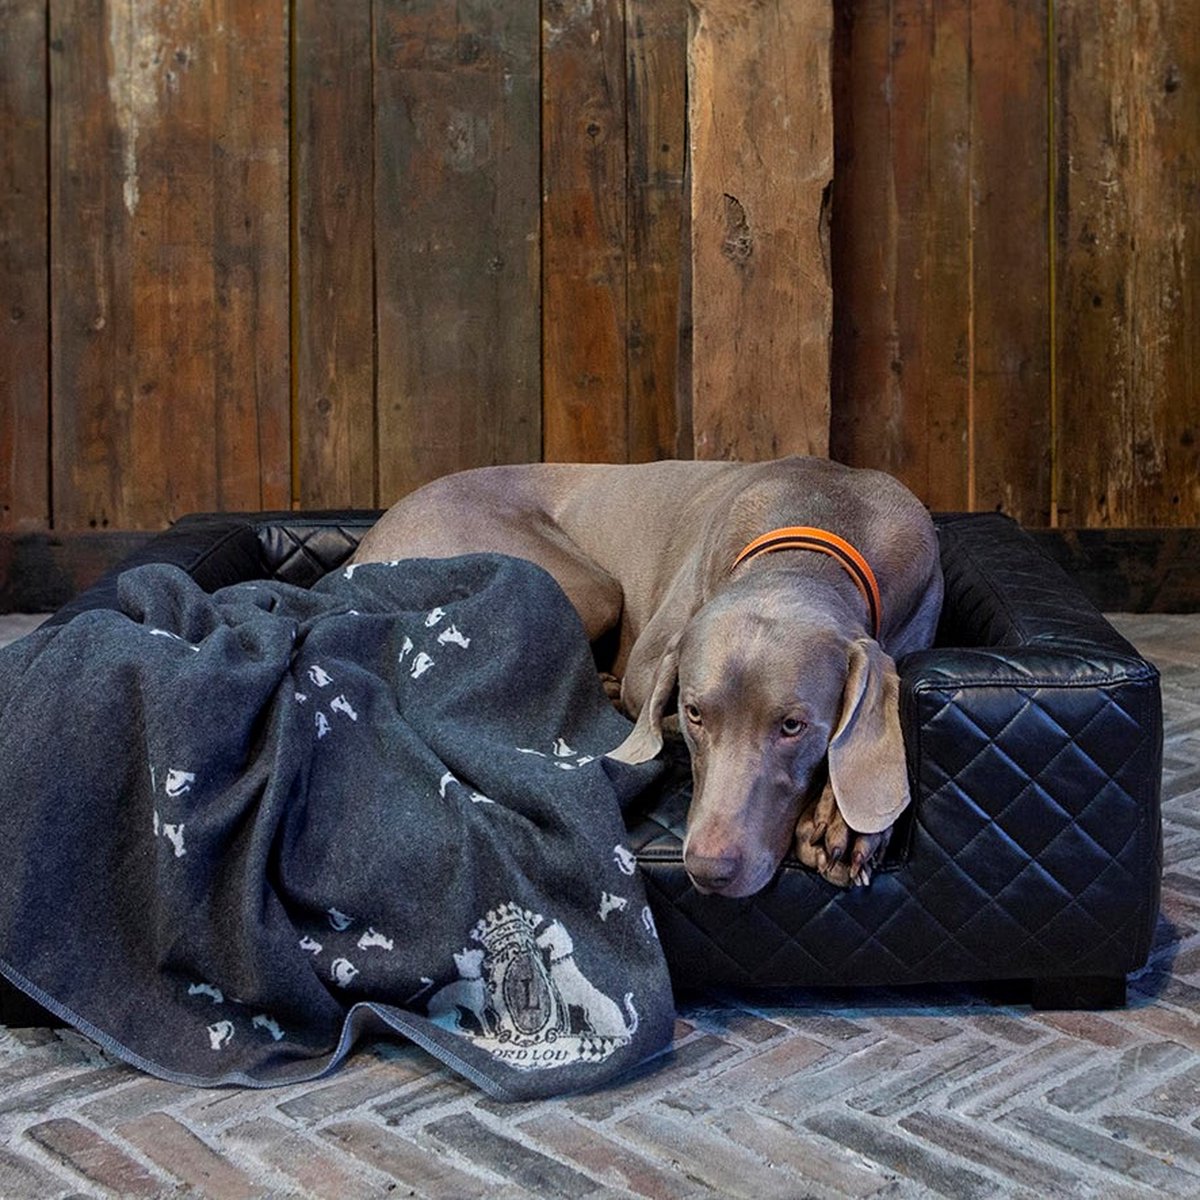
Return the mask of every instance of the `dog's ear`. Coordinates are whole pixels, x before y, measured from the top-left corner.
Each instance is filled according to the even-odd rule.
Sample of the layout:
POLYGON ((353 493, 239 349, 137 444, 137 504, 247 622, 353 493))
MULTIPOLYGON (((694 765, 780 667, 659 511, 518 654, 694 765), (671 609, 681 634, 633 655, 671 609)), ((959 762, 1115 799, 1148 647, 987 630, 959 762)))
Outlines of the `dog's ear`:
POLYGON ((899 682, 894 663, 874 639, 861 638, 852 643, 840 717, 828 748, 829 778, 838 807, 848 826, 859 833, 878 833, 892 825, 910 801, 906 760, 899 715, 899 682))
POLYGON ((626 740, 605 756, 616 760, 635 764, 652 760, 663 748, 662 720, 664 712, 677 683, 680 634, 675 634, 668 641, 656 665, 649 695, 638 715, 634 728, 626 740))

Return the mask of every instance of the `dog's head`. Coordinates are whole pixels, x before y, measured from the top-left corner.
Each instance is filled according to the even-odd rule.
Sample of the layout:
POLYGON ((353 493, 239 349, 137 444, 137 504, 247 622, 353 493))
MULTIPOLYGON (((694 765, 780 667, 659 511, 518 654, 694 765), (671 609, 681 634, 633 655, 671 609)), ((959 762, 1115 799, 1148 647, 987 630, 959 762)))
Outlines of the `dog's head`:
POLYGON ((754 894, 770 881, 790 847, 801 808, 825 766, 841 813, 851 828, 869 834, 887 828, 908 803, 909 796, 898 704, 899 685, 893 662, 872 638, 849 636, 791 604, 773 605, 720 595, 699 610, 660 656, 649 697, 629 738, 612 755, 629 762, 646 761, 662 749, 662 716, 677 689, 680 727, 691 753, 694 783, 684 848, 684 864, 696 888, 734 898, 754 894))

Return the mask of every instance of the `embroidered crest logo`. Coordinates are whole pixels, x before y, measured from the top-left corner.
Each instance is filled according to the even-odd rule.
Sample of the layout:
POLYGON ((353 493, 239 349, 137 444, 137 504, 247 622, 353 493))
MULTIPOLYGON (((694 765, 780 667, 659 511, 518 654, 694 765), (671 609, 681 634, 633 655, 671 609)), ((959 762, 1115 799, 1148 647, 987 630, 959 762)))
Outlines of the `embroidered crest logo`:
POLYGON ((434 1023, 471 1039, 503 1063, 523 1070, 546 1069, 585 1062, 599 1063, 630 1041, 639 1026, 632 993, 624 995, 624 1010, 587 980, 574 959, 574 942, 562 924, 508 902, 490 911, 473 927, 470 937, 480 948, 467 948, 453 956, 460 977, 440 989, 428 1001, 427 1014, 434 1023))

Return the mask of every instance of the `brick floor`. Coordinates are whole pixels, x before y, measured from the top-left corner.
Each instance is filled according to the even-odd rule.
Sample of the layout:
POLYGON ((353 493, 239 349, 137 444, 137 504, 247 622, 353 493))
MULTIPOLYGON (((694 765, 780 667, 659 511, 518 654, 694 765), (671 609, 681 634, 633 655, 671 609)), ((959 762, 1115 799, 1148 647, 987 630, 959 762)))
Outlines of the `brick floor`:
POLYGON ((115 1062, 74 1032, 0 1028, 0 1196, 385 1197, 586 1197, 889 1197, 1200 1197, 1200 669, 1200 617, 1142 616, 1114 620, 1164 670, 1166 867, 1161 921, 1151 963, 1134 981, 1127 1010, 1107 1013, 1034 1013, 988 989, 967 986, 760 993, 712 992, 683 1002, 671 1053, 603 1093, 508 1107, 483 1098, 413 1046, 394 1042, 363 1046, 346 1068, 317 1083, 267 1091, 191 1089, 154 1080, 115 1062))

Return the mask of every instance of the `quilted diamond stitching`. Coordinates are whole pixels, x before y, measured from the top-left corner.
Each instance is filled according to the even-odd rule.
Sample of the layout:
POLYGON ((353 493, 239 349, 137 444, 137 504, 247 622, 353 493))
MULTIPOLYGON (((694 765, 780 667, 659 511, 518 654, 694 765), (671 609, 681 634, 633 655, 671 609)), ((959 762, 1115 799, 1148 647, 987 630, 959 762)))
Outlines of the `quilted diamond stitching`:
POLYGON ((271 527, 267 535, 260 534, 268 567, 274 578, 301 586, 309 586, 321 577, 342 564, 355 550, 365 530, 341 525, 322 525, 306 527, 301 525, 288 528, 271 527))
MULTIPOLYGON (((1029 786, 1038 788, 1045 800, 1062 814, 1065 822, 1037 853, 1043 857, 1051 857, 1055 842, 1070 836, 1075 843, 1082 839, 1087 851, 1083 858, 1094 862, 1092 878, 1078 882, 1079 896, 1070 896, 1069 903, 1083 906, 1091 890, 1111 862, 1126 849, 1139 830, 1135 820, 1125 839, 1118 847, 1102 846, 1082 824, 1078 823, 1041 782, 1041 778, 1063 755, 1074 747, 1096 772, 1104 776, 1104 785, 1095 788, 1087 807, 1091 807, 1111 788, 1117 790, 1122 797, 1126 795, 1092 757, 1080 750, 1076 738, 1068 735, 1066 724, 1052 718, 1039 697, 1030 697, 1022 708, 1026 710, 1031 702, 1045 715, 1049 717, 1063 740, 1059 750, 1029 781, 1029 786)), ((1089 732, 1099 717, 1112 712, 1111 697, 1105 695, 1103 704, 1078 728, 1077 737, 1089 732)), ((1138 737, 1132 750, 1122 758, 1116 769, 1117 773, 1123 773, 1128 766, 1144 749, 1144 737, 1138 737)), ((1014 802, 1010 799, 1008 803, 992 813, 998 827, 1005 823, 1014 802)), ((957 785, 963 772, 959 772, 954 782, 956 795, 963 803, 975 806, 969 795, 957 785)), ((950 854, 964 854, 962 847, 948 849, 945 867, 959 869, 950 854)), ((1004 905, 1004 888, 996 896, 996 903, 1004 905)), ((926 830, 933 840, 939 839, 937 830, 926 830)), ((1077 846, 1071 860, 1074 865, 1080 856, 1077 846)), ((982 736, 987 736, 978 723, 973 722, 982 736)), ((1035 864, 1039 871, 1044 871, 1044 864, 1040 861, 1035 864)), ((1017 844, 1022 846, 1021 839, 1014 838, 1017 844)), ((960 714, 970 721, 970 714, 960 714)))

